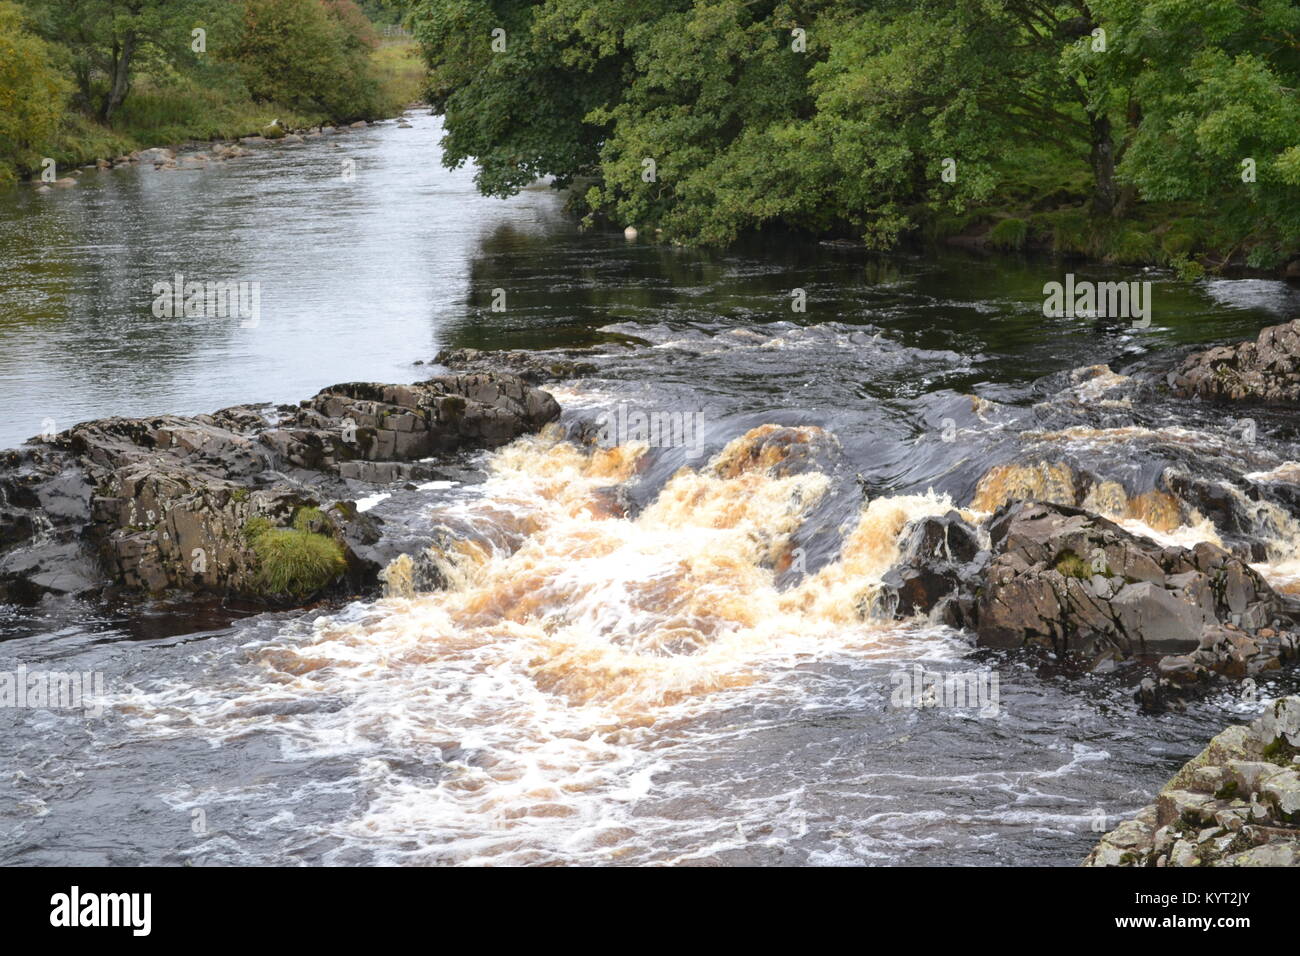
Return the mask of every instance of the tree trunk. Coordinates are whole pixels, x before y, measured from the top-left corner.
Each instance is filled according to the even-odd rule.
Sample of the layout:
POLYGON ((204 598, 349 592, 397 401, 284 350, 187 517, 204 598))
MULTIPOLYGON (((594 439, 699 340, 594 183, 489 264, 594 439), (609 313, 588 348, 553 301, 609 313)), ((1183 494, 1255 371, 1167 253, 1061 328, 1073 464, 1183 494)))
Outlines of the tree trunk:
MULTIPOLYGON (((1122 161, 1125 151, 1135 135, 1141 123, 1142 117, 1141 105, 1135 100, 1130 98, 1127 110, 1124 136, 1115 153, 1116 163, 1122 161)), ((1117 218, 1124 216, 1136 203, 1138 199, 1138 190, 1131 184, 1119 186, 1117 194, 1118 198, 1114 213, 1117 218)))
POLYGON ((77 59, 74 64, 73 70, 76 86, 76 92, 74 96, 74 103, 83 111, 89 113, 94 110, 95 100, 93 93, 93 79, 90 64, 77 59))
POLYGON ((1094 213, 1104 216, 1117 215, 1120 197, 1115 177, 1115 148, 1111 122, 1106 114, 1089 114, 1091 150, 1090 160, 1095 182, 1095 190, 1092 204, 1094 213))
POLYGON ((123 36, 120 46, 114 43, 113 54, 113 64, 110 88, 104 100, 101 117, 105 123, 110 123, 113 114, 123 102, 129 89, 130 65, 137 41, 133 31, 129 31, 123 36))

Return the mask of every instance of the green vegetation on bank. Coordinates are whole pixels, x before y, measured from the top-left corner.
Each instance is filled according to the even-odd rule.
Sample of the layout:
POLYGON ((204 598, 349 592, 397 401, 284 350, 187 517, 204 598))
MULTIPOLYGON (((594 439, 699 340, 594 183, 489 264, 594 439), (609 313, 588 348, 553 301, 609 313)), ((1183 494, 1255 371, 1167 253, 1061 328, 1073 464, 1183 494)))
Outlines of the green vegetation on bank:
POLYGON ((1041 249, 1128 262, 1166 262, 1190 274, 1230 259, 1261 268, 1278 268, 1300 250, 1300 3, 1278 0, 633 0, 412 0, 408 15, 430 68, 429 96, 446 118, 445 163, 478 163, 478 186, 489 195, 510 195, 542 175, 562 186, 592 180, 576 199, 579 212, 690 244, 724 244, 749 231, 777 226, 858 236, 877 248, 914 236, 963 237, 1007 249, 1041 249))
POLYGON ((48 157, 61 169, 151 146, 256 134, 277 118, 284 127, 297 128, 393 115, 420 95, 422 68, 411 43, 385 40, 354 0, 0 0, 0 185, 37 171, 48 157))

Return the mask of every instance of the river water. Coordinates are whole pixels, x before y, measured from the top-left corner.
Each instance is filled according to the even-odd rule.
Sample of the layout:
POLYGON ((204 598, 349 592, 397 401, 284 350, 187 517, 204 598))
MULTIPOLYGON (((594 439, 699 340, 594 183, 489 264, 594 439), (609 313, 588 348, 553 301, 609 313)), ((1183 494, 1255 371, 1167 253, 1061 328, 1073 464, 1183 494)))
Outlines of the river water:
POLYGON ((1184 544, 1243 536, 1258 543, 1257 567, 1279 586, 1295 589, 1297 526, 1285 506, 1252 499, 1244 533, 1147 492, 1161 468, 1225 477, 1284 473, 1300 456, 1287 417, 1257 413, 1258 441, 1240 447, 1241 421, 1195 404, 1115 401, 1067 372, 1105 362, 1118 373, 1159 365, 1196 343, 1243 338, 1296 312, 1297 295, 1279 282, 1225 279, 1185 286, 1162 273, 1077 266, 1081 278, 1152 281, 1152 328, 1042 315, 1042 286, 1068 267, 1043 261, 944 254, 871 257, 852 247, 768 237, 728 252, 693 252, 575 228, 554 191, 533 188, 506 202, 477 196, 470 171, 440 168, 438 119, 411 113, 410 121, 269 148, 208 169, 88 171, 74 190, 0 195, 0 447, 95 416, 208 411, 234 403, 296 401, 341 380, 418 381, 441 346, 570 350, 588 365, 551 389, 565 409, 563 427, 461 461, 466 479, 392 493, 373 509, 392 529, 456 528, 458 544, 439 556, 451 589, 417 594, 395 567, 387 599, 238 619, 195 606, 0 608, 0 667, 103 673, 103 714, 0 710, 0 863, 1078 864, 1104 829, 1138 808, 1225 723, 1249 718, 1294 680, 1266 680, 1253 701, 1226 690, 1177 714, 1142 715, 1130 698, 1138 669, 1089 676, 1055 671, 1026 656, 973 650, 967 635, 923 621, 884 622, 869 611, 907 520, 957 506, 978 517, 1012 489, 1068 483, 1049 462, 1080 461, 1114 479, 1113 494, 1095 505, 1135 530, 1184 544), (152 286, 179 273, 188 279, 260 282, 260 321, 154 317, 152 286), (563 431, 620 410, 684 414, 699 430, 673 447, 578 448, 563 431), (899 707, 894 688, 914 668, 995 679, 996 707, 899 707))

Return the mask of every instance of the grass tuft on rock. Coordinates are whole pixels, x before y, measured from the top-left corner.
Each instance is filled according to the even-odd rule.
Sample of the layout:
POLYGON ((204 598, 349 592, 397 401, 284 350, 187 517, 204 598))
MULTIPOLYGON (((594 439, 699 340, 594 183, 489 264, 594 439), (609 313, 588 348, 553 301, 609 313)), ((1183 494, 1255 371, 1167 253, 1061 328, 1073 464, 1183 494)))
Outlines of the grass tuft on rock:
POLYGON ((313 519, 321 517, 318 509, 299 509, 292 528, 275 528, 266 518, 252 517, 245 525, 244 532, 257 559, 257 587, 268 596, 286 595, 299 598, 319 591, 338 578, 346 569, 346 560, 341 546, 331 536, 307 530, 313 519))
POLYGON ((1058 555, 1053 566, 1056 571, 1064 576, 1087 580, 1091 579, 1092 573, 1086 561, 1075 552, 1067 550, 1058 555))

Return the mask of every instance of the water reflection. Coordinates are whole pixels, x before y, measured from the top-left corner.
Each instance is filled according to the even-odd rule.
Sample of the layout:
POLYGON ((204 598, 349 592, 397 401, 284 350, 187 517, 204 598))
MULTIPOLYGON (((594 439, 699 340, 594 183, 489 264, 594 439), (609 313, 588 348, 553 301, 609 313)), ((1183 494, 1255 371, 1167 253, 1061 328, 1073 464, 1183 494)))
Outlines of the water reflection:
POLYGON ((195 413, 245 401, 296 401, 333 382, 359 379, 412 380, 414 361, 430 356, 449 317, 463 315, 473 258, 483 237, 505 223, 532 231, 562 222, 559 196, 537 189, 510 203, 476 196, 470 171, 447 171, 437 163, 438 120, 413 115, 411 130, 387 126, 272 148, 200 170, 155 171, 152 167, 85 173, 78 187, 42 195, 21 188, 0 197, 0 446, 11 446, 40 431, 43 418, 52 417, 60 427, 106 414, 195 413), (254 329, 228 319, 159 319, 152 314, 152 285, 180 273, 190 280, 261 282, 262 322, 254 329), (346 159, 356 175, 344 177, 346 159))

